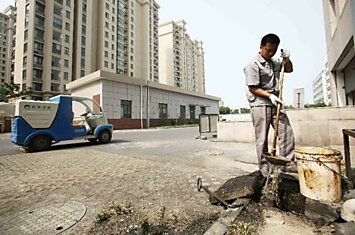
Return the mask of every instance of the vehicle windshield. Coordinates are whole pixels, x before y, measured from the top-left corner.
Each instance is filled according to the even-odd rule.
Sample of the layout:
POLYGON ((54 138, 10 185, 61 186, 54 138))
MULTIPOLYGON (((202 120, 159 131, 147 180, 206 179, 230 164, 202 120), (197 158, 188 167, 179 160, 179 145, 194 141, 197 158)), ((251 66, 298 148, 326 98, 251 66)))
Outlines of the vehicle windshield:
POLYGON ((74 116, 79 116, 86 113, 90 113, 94 115, 97 114, 102 114, 100 106, 95 102, 92 100, 88 98, 79 97, 75 97, 74 99, 73 97, 72 109, 73 107, 74 116))

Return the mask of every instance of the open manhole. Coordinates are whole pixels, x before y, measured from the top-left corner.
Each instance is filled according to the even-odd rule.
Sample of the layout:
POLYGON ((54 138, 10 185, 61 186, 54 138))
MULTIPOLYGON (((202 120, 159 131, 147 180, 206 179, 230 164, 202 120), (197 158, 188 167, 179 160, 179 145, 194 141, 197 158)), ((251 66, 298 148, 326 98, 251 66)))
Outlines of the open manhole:
POLYGON ((82 204, 78 202, 70 201, 71 202, 66 202, 50 204, 45 206, 34 209, 30 209, 20 213, 14 217, 9 220, 0 227, 0 232, 3 234, 58 234, 70 228, 81 220, 84 216, 86 212, 86 207, 82 204))

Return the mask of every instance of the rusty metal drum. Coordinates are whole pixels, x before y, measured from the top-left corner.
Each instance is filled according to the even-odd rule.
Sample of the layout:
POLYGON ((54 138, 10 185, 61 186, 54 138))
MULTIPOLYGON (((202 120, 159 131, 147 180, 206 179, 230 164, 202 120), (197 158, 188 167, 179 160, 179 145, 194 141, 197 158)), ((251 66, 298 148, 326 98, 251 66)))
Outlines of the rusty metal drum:
POLYGON ((300 190, 301 194, 312 199, 327 202, 336 202, 340 201, 342 197, 341 182, 341 164, 342 156, 339 150, 328 148, 306 147, 302 147, 300 148, 296 148, 294 152, 297 160, 297 164, 299 180, 300 190))

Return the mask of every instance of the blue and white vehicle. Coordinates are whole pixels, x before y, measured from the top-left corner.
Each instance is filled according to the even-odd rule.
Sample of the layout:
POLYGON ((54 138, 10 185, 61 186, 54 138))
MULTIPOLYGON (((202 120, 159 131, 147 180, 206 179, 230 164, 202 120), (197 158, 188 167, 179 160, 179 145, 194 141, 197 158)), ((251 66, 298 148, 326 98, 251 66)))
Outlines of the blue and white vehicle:
POLYGON ((107 119, 102 109, 94 100, 84 97, 78 97, 72 96, 60 95, 51 98, 50 101, 17 100, 15 107, 15 113, 12 120, 11 131, 11 141, 16 144, 21 146, 30 151, 42 151, 47 149, 53 144, 61 141, 79 139, 86 139, 91 142, 108 143, 112 140, 113 125, 107 123, 107 119))

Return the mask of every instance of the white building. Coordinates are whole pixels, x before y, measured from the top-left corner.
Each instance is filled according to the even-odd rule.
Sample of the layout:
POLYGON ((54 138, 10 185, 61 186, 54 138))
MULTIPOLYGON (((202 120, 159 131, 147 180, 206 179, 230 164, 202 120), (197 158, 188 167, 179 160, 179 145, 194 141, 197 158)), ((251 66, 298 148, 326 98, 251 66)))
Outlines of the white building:
POLYGON ((204 55, 203 46, 202 41, 192 40, 186 31, 186 23, 183 19, 178 21, 172 21, 164 23, 159 26, 159 77, 161 83, 201 93, 205 93, 204 55))
POLYGON ((355 0, 323 0, 324 19, 326 35, 326 39, 328 59, 328 65, 330 73, 331 95, 333 106, 340 106, 355 105, 355 48, 354 44, 355 32, 355 0))
POLYGON ((6 83, 13 82, 13 74, 14 52, 13 54, 14 43, 15 27, 14 27, 16 19, 15 14, 15 8, 9 5, 4 11, 4 13, 0 13, 0 85, 6 83))
POLYGON ((169 124, 197 123, 199 118, 199 114, 218 114, 220 98, 172 86, 157 83, 144 79, 137 78, 133 79, 127 76, 112 73, 104 71, 97 71, 82 78, 67 84, 67 88, 72 95, 90 97, 100 104, 108 117, 109 123, 113 124, 115 129, 142 128, 151 127, 169 124))
POLYGON ((65 84, 98 70, 103 70, 132 77, 141 77, 155 82, 159 82, 158 61, 158 11, 159 7, 154 0, 74 0, 16 0, 16 24, 15 83, 21 84, 22 89, 31 87, 33 92, 30 98, 46 100, 50 97, 59 94, 66 93, 65 84))
POLYGON ((313 101, 315 104, 319 103, 323 103, 327 105, 331 104, 331 92, 330 79, 328 67, 328 64, 326 63, 324 68, 313 81, 312 83, 313 93, 313 101))

